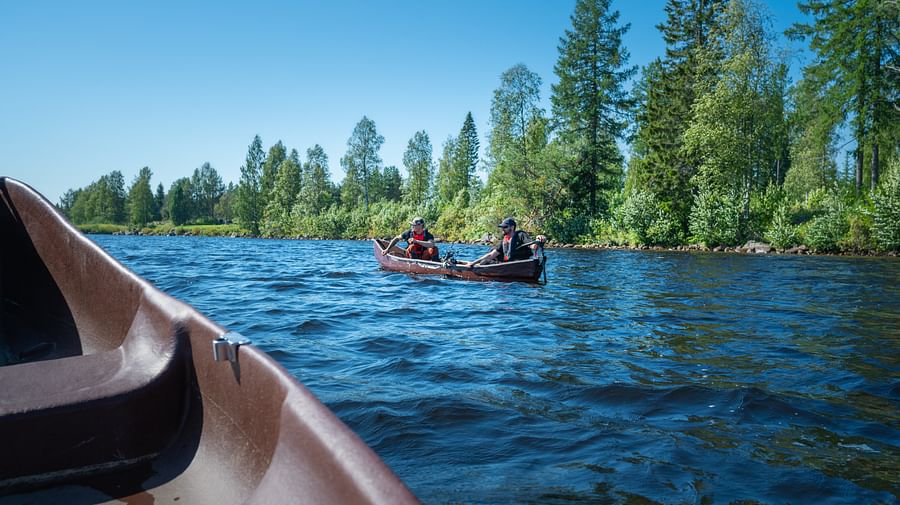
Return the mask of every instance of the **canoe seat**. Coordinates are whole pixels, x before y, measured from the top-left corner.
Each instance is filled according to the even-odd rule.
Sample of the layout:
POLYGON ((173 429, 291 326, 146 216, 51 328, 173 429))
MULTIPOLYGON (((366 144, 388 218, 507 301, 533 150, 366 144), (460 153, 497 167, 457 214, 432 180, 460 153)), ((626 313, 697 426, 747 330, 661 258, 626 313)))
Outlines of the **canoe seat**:
POLYGON ((187 409, 190 390, 188 341, 159 309, 144 298, 120 347, 104 352, 0 367, 0 434, 4 450, 0 452, 0 494, 11 489, 26 488, 59 480, 115 470, 149 459, 160 452, 177 434, 187 409))

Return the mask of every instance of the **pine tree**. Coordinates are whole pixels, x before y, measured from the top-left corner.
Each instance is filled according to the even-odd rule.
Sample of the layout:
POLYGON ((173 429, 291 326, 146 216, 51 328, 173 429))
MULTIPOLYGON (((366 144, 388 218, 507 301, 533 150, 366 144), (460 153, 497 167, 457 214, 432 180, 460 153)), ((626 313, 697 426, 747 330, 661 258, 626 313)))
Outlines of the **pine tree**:
POLYGON ((622 36, 631 25, 618 26, 619 11, 610 11, 610 0, 578 0, 572 19, 572 31, 567 29, 559 47, 559 57, 554 70, 560 81, 553 88, 553 113, 559 127, 561 139, 578 153, 572 177, 571 189, 574 194, 590 214, 595 215, 601 210, 597 197, 602 188, 614 186, 621 174, 622 155, 615 142, 624 137, 627 117, 632 108, 632 100, 624 90, 624 86, 636 69, 627 65, 629 55, 622 43, 622 36))

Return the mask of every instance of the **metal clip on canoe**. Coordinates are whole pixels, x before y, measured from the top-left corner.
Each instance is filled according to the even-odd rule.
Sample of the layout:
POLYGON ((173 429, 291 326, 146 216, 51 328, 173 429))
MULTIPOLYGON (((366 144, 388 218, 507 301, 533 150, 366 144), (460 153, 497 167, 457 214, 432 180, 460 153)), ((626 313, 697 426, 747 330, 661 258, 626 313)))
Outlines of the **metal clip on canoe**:
POLYGON ((250 344, 252 342, 238 332, 230 331, 220 336, 212 341, 213 347, 213 352, 215 361, 225 361, 236 362, 237 358, 238 346, 250 344))

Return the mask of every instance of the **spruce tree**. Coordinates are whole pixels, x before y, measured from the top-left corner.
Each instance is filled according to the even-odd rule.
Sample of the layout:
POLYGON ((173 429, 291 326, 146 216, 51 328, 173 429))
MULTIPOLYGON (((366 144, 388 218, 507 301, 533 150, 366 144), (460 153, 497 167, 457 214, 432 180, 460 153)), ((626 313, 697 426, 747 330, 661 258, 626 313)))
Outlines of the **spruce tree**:
POLYGON ((622 157, 616 142, 624 137, 627 119, 632 107, 632 100, 624 90, 625 84, 635 72, 635 67, 627 66, 629 55, 622 43, 622 36, 631 25, 618 26, 619 11, 610 11, 610 0, 578 0, 572 18, 572 29, 565 32, 559 47, 559 57, 554 70, 560 81, 553 86, 552 104, 554 117, 558 125, 562 140, 578 154, 571 178, 571 191, 590 215, 595 215, 601 210, 598 195, 602 189, 614 186, 621 174, 622 157))
POLYGON ((878 181, 881 152, 892 153, 900 142, 900 54, 897 48, 900 37, 900 9, 895 1, 873 0, 808 0, 798 4, 802 13, 813 16, 813 24, 796 23, 788 33, 792 37, 809 41, 810 48, 816 55, 816 61, 805 69, 804 80, 811 80, 819 91, 819 100, 825 108, 839 110, 845 121, 836 126, 850 125, 856 145, 854 153, 856 158, 855 175, 857 193, 863 188, 865 151, 869 151, 871 187, 875 187, 878 181))
POLYGON ((479 158, 479 140, 472 113, 468 112, 466 116, 457 141, 451 180, 453 194, 464 192, 463 203, 467 206, 470 200, 470 192, 475 175, 479 158))

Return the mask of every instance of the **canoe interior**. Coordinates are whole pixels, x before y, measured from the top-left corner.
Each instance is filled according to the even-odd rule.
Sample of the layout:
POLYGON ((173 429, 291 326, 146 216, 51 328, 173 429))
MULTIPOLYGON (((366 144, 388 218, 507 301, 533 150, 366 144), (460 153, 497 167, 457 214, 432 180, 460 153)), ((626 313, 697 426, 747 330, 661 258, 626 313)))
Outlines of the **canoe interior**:
POLYGON ((226 331, 190 307, 166 295, 122 266, 71 226, 42 196, 18 181, 0 177, 0 363, 0 437, 0 503, 162 503, 417 503, 415 498, 379 458, 304 387, 262 351, 251 345, 239 347, 236 362, 214 360, 211 342, 226 331))

